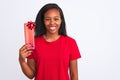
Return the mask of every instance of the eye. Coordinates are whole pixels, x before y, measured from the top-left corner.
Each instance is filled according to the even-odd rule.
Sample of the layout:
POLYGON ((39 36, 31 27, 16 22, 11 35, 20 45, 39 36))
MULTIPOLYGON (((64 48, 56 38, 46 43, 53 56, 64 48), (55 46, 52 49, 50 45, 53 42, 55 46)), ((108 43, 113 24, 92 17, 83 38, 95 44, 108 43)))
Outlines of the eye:
POLYGON ((45 18, 44 20, 46 21, 50 21, 50 18, 45 18))
POLYGON ((60 18, 56 18, 53 20, 57 21, 61 19, 60 18))

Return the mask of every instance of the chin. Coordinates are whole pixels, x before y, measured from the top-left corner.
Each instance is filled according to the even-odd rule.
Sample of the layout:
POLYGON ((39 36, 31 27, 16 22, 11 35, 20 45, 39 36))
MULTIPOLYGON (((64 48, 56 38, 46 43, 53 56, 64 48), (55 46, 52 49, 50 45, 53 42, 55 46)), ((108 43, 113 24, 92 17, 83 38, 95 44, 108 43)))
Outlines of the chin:
POLYGON ((59 33, 55 30, 53 31, 49 31, 50 34, 54 34, 59 33))
POLYGON ((51 34, 58 34, 58 32, 48 32, 51 34))

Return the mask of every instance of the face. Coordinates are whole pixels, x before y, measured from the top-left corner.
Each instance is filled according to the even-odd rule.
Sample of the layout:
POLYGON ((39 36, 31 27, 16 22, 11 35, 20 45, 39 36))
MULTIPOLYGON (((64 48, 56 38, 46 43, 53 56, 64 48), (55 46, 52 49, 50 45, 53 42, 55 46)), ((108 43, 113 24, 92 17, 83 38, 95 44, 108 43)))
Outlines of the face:
POLYGON ((47 34, 58 34, 59 29, 62 21, 60 16, 60 12, 56 9, 51 9, 47 11, 44 16, 44 22, 47 32, 47 34))

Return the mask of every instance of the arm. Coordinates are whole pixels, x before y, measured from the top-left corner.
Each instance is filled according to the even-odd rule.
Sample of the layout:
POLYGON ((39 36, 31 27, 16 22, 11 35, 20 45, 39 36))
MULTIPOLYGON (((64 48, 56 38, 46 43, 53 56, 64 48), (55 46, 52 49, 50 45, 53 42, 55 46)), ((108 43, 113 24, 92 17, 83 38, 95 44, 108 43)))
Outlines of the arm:
POLYGON ((77 60, 71 60, 70 63, 70 77, 71 79, 69 80, 78 80, 78 71, 77 64, 77 60))
POLYGON ((19 51, 19 61, 21 68, 23 72, 27 77, 31 79, 35 76, 35 71, 36 73, 35 68, 35 61, 32 59, 27 59, 27 63, 25 60, 27 56, 28 57, 31 53, 31 50, 30 45, 24 45, 19 51))
POLYGON ((21 68, 23 72, 27 77, 31 79, 34 78, 35 72, 35 66, 34 68, 35 65, 34 60, 27 60, 27 62, 24 62, 19 60, 21 67, 21 68))

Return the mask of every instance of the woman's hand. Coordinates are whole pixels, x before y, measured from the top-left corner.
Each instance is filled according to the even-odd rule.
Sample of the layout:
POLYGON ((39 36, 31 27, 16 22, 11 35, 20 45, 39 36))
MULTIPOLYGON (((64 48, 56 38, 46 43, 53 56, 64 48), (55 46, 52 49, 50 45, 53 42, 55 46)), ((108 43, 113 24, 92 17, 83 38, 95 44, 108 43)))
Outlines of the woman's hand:
POLYGON ((25 60, 30 54, 31 56, 31 54, 33 50, 32 46, 30 44, 26 44, 22 46, 19 50, 19 63, 20 61, 21 68, 23 72, 27 77, 31 79, 34 78, 36 72, 35 65, 35 61, 33 59, 29 59, 25 60))
POLYGON ((22 46, 19 50, 19 61, 22 62, 20 61, 25 62, 25 59, 31 54, 33 50, 31 45, 30 44, 26 44, 22 46))

